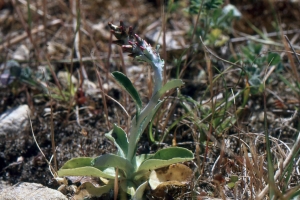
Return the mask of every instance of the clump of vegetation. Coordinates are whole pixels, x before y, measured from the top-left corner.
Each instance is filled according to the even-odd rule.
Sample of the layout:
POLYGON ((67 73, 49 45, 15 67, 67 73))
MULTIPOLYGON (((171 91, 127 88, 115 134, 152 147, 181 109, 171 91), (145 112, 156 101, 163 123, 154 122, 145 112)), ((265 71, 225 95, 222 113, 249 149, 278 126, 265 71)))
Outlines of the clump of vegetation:
POLYGON ((162 70, 164 66, 164 61, 159 57, 158 48, 154 49, 145 41, 132 32, 132 27, 127 31, 122 21, 119 26, 109 24, 112 31, 118 40, 113 42, 122 46, 123 50, 130 53, 130 56, 139 61, 147 62, 151 67, 154 72, 153 80, 154 84, 153 94, 146 106, 142 109, 142 102, 137 91, 130 80, 122 72, 113 72, 112 74, 119 84, 125 89, 135 102, 136 108, 136 115, 133 117, 130 130, 128 134, 120 127, 115 124, 113 130, 106 134, 106 137, 111 140, 118 150, 116 154, 108 154, 102 155, 96 158, 74 158, 65 163, 58 172, 58 176, 93 176, 108 179, 108 181, 103 187, 95 187, 90 183, 85 183, 83 187, 87 189, 89 193, 96 196, 100 196, 104 193, 108 193, 118 183, 121 189, 120 199, 126 199, 124 192, 133 196, 133 199, 143 199, 144 190, 147 186, 147 180, 151 171, 160 168, 168 166, 175 163, 189 161, 194 158, 193 153, 189 150, 178 147, 172 147, 159 150, 154 154, 146 154, 136 155, 139 140, 143 132, 158 110, 163 102, 160 98, 168 91, 184 85, 182 81, 178 79, 172 80, 163 85, 162 74, 162 70))
MULTIPOLYGON (((45 158, 53 155, 54 167, 50 169, 57 181, 57 166, 61 167, 58 174, 72 182, 71 191, 61 191, 75 199, 93 196, 124 199, 128 198, 139 199, 204 199, 208 198, 237 199, 295 199, 300 197, 299 166, 300 141, 299 128, 300 77, 298 73, 299 28, 296 22, 299 10, 292 1, 259 1, 255 4, 251 1, 234 1, 238 9, 242 8, 243 16, 229 1, 215 0, 159 1, 155 5, 145 1, 119 1, 86 1, 83 5, 78 1, 36 1, 4 1, 4 6, 0 3, 0 22, 4 23, 0 30, 0 52, 6 52, 0 55, 0 79, 1 111, 23 103, 29 104, 34 112, 32 117, 37 143, 41 142, 41 149, 45 158), (123 56, 124 51, 136 60, 150 65, 153 76, 145 88, 146 69, 132 65, 132 59, 123 56), (126 17, 143 36, 134 35, 132 28, 126 29, 123 23, 119 26, 107 23, 121 16, 126 17), (153 48, 143 39, 144 35, 149 40, 163 45, 162 60, 158 48, 153 48), (124 48, 111 48, 112 37, 117 37, 114 43, 124 48), (284 44, 289 40, 283 34, 294 35, 291 43, 284 44), (167 77, 178 78, 165 83, 167 77), (48 130, 51 121, 51 138, 48 130), (79 181, 75 179, 74 175, 81 176, 79 181), (129 112, 125 116, 120 110, 129 112), (116 82, 124 89, 119 90, 116 82), (177 95, 170 95, 175 90, 177 95)), ((20 133, 10 133, 0 143, 2 154, 0 173, 1 179, 14 184, 18 181, 38 182, 56 189, 59 185, 54 181, 50 183, 47 165, 51 165, 51 161, 46 163, 28 136, 23 141, 20 133), (25 163, 14 162, 21 154, 25 163)))

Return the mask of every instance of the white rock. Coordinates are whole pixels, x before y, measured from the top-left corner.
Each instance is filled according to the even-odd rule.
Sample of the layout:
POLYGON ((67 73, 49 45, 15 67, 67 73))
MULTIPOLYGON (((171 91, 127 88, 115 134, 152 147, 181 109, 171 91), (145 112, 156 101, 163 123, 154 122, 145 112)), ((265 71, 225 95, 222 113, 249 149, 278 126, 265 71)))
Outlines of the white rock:
POLYGON ((19 183, 13 186, 5 188, 6 189, 0 189, 0 199, 11 200, 18 200, 16 199, 29 200, 67 200, 66 196, 65 196, 60 192, 59 191, 48 188, 40 184, 23 182, 24 183, 19 183))
POLYGON ((28 121, 28 116, 30 116, 30 110, 28 106, 29 105, 21 105, 19 106, 11 109, 0 115, 0 136, 9 133, 13 132, 13 133, 17 132, 21 132, 28 124, 29 120, 28 121))
POLYGON ((30 51, 29 50, 25 45, 20 45, 13 54, 12 57, 12 59, 17 60, 28 60, 29 58, 30 51))
POLYGON ((57 77, 59 81, 64 88, 68 89, 70 85, 69 86, 70 81, 70 77, 71 79, 72 84, 76 86, 78 83, 78 81, 74 76, 67 72, 61 71, 59 71, 57 75, 57 77))

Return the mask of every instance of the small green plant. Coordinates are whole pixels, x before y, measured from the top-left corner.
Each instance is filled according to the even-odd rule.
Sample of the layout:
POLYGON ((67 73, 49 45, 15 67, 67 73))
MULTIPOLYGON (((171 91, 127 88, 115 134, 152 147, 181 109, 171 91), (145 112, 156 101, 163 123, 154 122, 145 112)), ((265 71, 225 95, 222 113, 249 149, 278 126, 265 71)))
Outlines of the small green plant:
MULTIPOLYGON (((31 87, 37 88, 46 93, 48 92, 48 90, 44 83, 41 81, 41 77, 45 77, 43 78, 49 81, 50 77, 45 75, 46 73, 43 74, 38 71, 35 74, 30 67, 21 67, 17 61, 13 60, 10 60, 6 62, 5 67, 0 77, 1 84, 4 86, 13 85, 15 88, 18 83, 23 84, 25 84, 31 87)), ((0 69, 2 68, 1 66, 0 69)))
POLYGON ((208 45, 218 47, 222 46, 229 40, 229 36, 226 35, 231 32, 231 25, 234 19, 239 19, 241 16, 241 14, 234 5, 229 4, 222 8, 223 0, 191 0, 189 8, 187 9, 188 13, 194 15, 199 13, 199 26, 193 27, 191 28, 196 28, 196 35, 202 37, 205 44, 208 45))
MULTIPOLYGON (((249 42, 247 46, 242 47, 242 53, 237 55, 238 56, 231 56, 230 61, 235 63, 237 62, 244 66, 243 70, 241 73, 242 76, 246 76, 251 87, 250 89, 250 93, 253 94, 257 94, 262 92, 263 90, 263 78, 265 75, 265 71, 268 66, 276 66, 275 71, 276 72, 280 72, 283 68, 283 64, 282 66, 280 55, 276 53, 270 52, 268 52, 264 53, 262 44, 249 42)), ((267 81, 267 83, 273 80, 269 78, 267 81)))
MULTIPOLYGON (((34 72, 29 66, 25 67, 21 67, 17 61, 13 60, 10 60, 5 63, 5 68, 0 76, 0 81, 2 86, 7 86, 12 87, 14 91, 21 86, 19 85, 26 85, 31 88, 34 88, 42 92, 39 94, 35 95, 36 97, 41 96, 50 97, 56 101, 67 102, 69 103, 74 97, 76 94, 77 88, 75 88, 73 84, 69 84, 68 90, 64 90, 58 86, 58 80, 55 84, 51 84, 49 80, 54 79, 55 74, 53 73, 51 76, 51 71, 48 66, 41 70, 41 69, 34 72)), ((68 75, 67 80, 68 83, 71 83, 70 78, 71 80, 71 75, 68 75)))
POLYGON ((168 166, 175 163, 192 160, 194 157, 192 152, 184 148, 172 147, 159 150, 154 154, 148 154, 136 155, 139 139, 147 126, 163 102, 160 99, 167 91, 182 86, 183 82, 178 79, 172 80, 163 85, 162 72, 164 61, 159 57, 158 48, 154 49, 146 42, 133 32, 131 26, 127 32, 122 21, 119 26, 109 23, 112 32, 118 40, 114 42, 122 47, 125 52, 129 52, 131 57, 134 57, 136 60, 145 62, 149 64, 154 72, 154 89, 153 94, 148 104, 142 109, 142 102, 137 91, 128 77, 120 72, 113 72, 112 75, 115 79, 128 93, 134 101, 136 106, 136 113, 131 122, 131 128, 127 135, 124 130, 115 124, 112 130, 106 134, 107 138, 114 143, 117 148, 117 154, 107 154, 94 158, 84 157, 72 159, 66 162, 58 172, 58 176, 92 176, 107 179, 106 184, 100 187, 96 187, 89 183, 85 183, 84 186, 91 195, 98 196, 108 192, 116 185, 116 179, 121 188, 120 199, 126 199, 126 193, 130 195, 135 199, 142 199, 149 175, 152 170, 168 166))

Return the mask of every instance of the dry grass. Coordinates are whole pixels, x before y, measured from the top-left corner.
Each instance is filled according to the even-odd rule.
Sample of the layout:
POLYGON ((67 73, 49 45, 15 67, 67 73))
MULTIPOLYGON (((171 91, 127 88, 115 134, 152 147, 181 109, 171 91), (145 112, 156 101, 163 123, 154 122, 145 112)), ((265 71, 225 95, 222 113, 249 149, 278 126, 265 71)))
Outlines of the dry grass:
MULTIPOLYGON (((266 100, 265 104, 262 93, 249 94, 249 86, 248 77, 240 75, 246 65, 227 61, 230 55, 237 55, 246 44, 233 42, 238 39, 241 41, 250 37, 238 35, 239 31, 253 34, 249 28, 244 27, 245 20, 249 20, 267 35, 266 31, 271 32, 270 27, 266 27, 270 19, 262 15, 259 22, 254 20, 258 16, 251 16, 242 3, 237 3, 240 9, 245 12, 245 18, 233 24, 231 38, 224 46, 225 54, 222 48, 206 45, 198 38, 195 27, 202 23, 197 16, 191 16, 182 10, 187 7, 189 1, 174 2, 178 7, 173 10, 166 7, 163 13, 161 2, 155 5, 146 1, 89 1, 85 0, 55 1, 38 0, 34 1, 14 0, 0 0, 0 63, 4 63, 8 60, 14 59, 36 71, 42 66, 50 66, 54 80, 46 83, 49 87, 53 85, 58 88, 57 94, 66 101, 57 101, 55 105, 62 105, 63 110, 67 112, 66 123, 70 123, 69 119, 75 113, 78 126, 85 130, 85 124, 79 120, 84 116, 101 115, 105 122, 101 124, 104 130, 109 130, 113 123, 117 123, 126 130, 129 123, 126 116, 134 114, 134 106, 126 95, 119 90, 109 73, 118 70, 127 74, 142 94, 143 99, 149 98, 151 85, 147 80, 148 69, 134 62, 115 45, 111 45, 112 35, 107 26, 108 22, 116 23, 122 19, 126 25, 132 25, 136 33, 156 44, 165 44, 162 54, 166 60, 165 77, 172 78, 178 75, 185 81, 186 85, 181 91, 174 92, 174 97, 167 98, 157 118, 152 122, 154 138, 159 141, 151 146, 151 152, 166 145, 175 145, 187 147, 195 152, 196 160, 191 166, 194 170, 194 179, 187 188, 187 192, 182 193, 176 188, 170 188, 168 194, 178 199, 269 199, 269 191, 274 191, 274 199, 289 199, 300 191, 300 162, 299 155, 300 143, 298 110, 299 104, 299 72, 295 58, 299 49, 299 30, 289 35, 291 42, 290 46, 280 38, 282 34, 278 33, 278 37, 270 39, 273 43, 264 44, 264 51, 282 52, 283 68, 281 72, 270 71, 266 73, 270 68, 265 65, 259 77, 268 77, 271 82, 266 81, 265 90, 266 100), (71 93, 71 88, 64 88, 56 77, 57 71, 67 71, 79 80, 75 90, 83 92, 88 98, 93 98, 93 93, 88 96, 86 90, 95 90, 97 95, 101 94, 101 101, 95 103, 83 100, 75 93, 68 98, 63 95, 71 93), (274 172, 274 183, 270 184, 265 132, 270 132, 270 150, 274 172), (95 104, 103 106, 103 114, 93 113, 95 104), (91 89, 83 83, 91 82, 97 87, 91 89), (163 36, 160 42, 152 34, 159 34, 163 36), (110 103, 110 99, 118 99, 119 105, 110 103), (285 84, 277 73, 290 82, 285 84), (187 47, 192 44, 197 44, 197 49, 187 47), (74 113, 76 107, 85 111, 74 113), (176 66, 175 59, 183 61, 176 66), (121 98, 114 94, 115 90, 120 93, 121 98), (290 50, 293 46, 297 50, 290 50), (246 98, 246 105, 242 105, 246 98), (262 110, 266 105, 266 111, 262 110), (267 127, 263 126, 267 121, 267 127)), ((287 10, 294 7, 288 17, 276 10, 282 4, 274 2, 275 10, 287 28, 281 26, 282 32, 291 29, 299 29, 299 25, 289 16, 299 14, 299 3, 282 2, 287 10)), ((271 8, 265 7, 261 11, 270 12, 271 8)), ((250 1, 246 1, 246 5, 253 6, 250 1)), ((145 134, 143 141, 148 141, 145 134)), ((152 197, 151 190, 147 196, 152 197)), ((36 106, 33 102, 32 109, 36 106)))

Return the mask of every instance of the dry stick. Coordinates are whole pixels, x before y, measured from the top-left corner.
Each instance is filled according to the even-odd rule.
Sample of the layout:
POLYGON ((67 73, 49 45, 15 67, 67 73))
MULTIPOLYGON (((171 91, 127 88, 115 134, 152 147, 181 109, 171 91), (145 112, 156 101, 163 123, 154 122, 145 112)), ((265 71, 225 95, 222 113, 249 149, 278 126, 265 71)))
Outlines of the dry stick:
MULTIPOLYGON (((15 37, 11 39, 6 39, 8 40, 1 45, 0 46, 0 52, 4 49, 10 47, 8 46, 13 45, 27 38, 28 36, 27 32, 23 32, 22 34, 15 37)), ((40 25, 35 28, 31 30, 31 35, 35 34, 45 29, 45 27, 44 25, 40 25)), ((62 20, 58 19, 56 19, 52 21, 46 26, 51 26, 55 25, 63 23, 62 22, 62 20)))
MULTIPOLYGON (((195 25, 194 26, 192 35, 191 40, 192 43, 193 41, 193 40, 196 30, 196 28, 200 18, 202 9, 204 4, 204 1, 202 1, 200 6, 199 9, 195 25)), ((184 74, 183 73, 187 67, 187 63, 188 57, 189 56, 191 47, 188 48, 187 57, 185 61, 184 66, 180 73, 179 77, 180 77, 184 74)))
MULTIPOLYGON (((45 18, 50 19, 51 19, 51 16, 47 14, 47 12, 45 8, 46 8, 46 2, 47 4, 46 0, 43 0, 43 5, 44 3, 43 7, 43 11, 37 8, 31 4, 29 4, 29 8, 38 14, 45 17, 45 18)), ((18 2, 23 3, 21 4, 27 5, 28 2, 24 0, 18 0, 18 2)))
POLYGON ((222 57, 220 57, 216 55, 207 47, 205 45, 203 41, 201 35, 200 38, 199 36, 200 40, 204 47, 206 51, 212 55, 216 58, 222 61, 223 62, 237 67, 242 68, 242 66, 231 62, 221 58, 222 57))
POLYGON ((201 167, 200 152, 201 151, 200 148, 199 143, 196 141, 199 141, 199 137, 195 130, 196 130, 196 126, 197 125, 193 124, 193 127, 191 127, 188 125, 192 131, 193 133, 193 138, 195 142, 195 153, 196 161, 198 166, 197 168, 200 175, 202 174, 201 172, 200 165, 201 167))
MULTIPOLYGON (((205 165, 208 152, 208 143, 210 138, 211 138, 213 130, 212 124, 213 116, 214 118, 215 107, 214 102, 213 85, 213 73, 211 65, 211 61, 208 58, 206 52, 205 53, 205 57, 206 59, 209 77, 208 76, 209 80, 210 93, 211 99, 211 104, 212 116, 210 124, 209 122, 209 127, 208 136, 206 141, 206 145, 204 157, 203 164, 203 170, 205 169, 205 165)), ((203 172, 204 174, 204 171, 203 172)))
POLYGON ((82 88, 83 81, 86 79, 88 79, 86 71, 82 61, 81 44, 82 44, 80 26, 81 22, 80 18, 81 14, 81 7, 79 1, 80 0, 73 0, 72 3, 72 13, 74 14, 73 19, 73 28, 75 32, 75 38, 74 42, 75 50, 76 54, 79 59, 80 65, 80 83, 79 88, 82 88))
MULTIPOLYGON (((300 33, 300 29, 295 29, 293 30, 283 31, 279 33, 278 32, 274 32, 263 34, 267 37, 272 37, 277 36, 282 33, 282 34, 286 35, 289 34, 300 33)), ((247 41, 250 39, 246 36, 244 36, 242 37, 234 38, 230 39, 231 44, 232 43, 239 42, 247 41)), ((254 35, 251 37, 258 38, 261 36, 259 35, 254 35)))
POLYGON ((66 98, 63 93, 62 90, 62 88, 56 75, 53 69, 52 70, 52 66, 47 56, 46 57, 46 58, 48 65, 50 71, 52 75, 56 85, 57 85, 57 86, 59 90, 60 95, 63 97, 63 100, 67 99, 66 98))
POLYGON ((111 54, 112 50, 111 46, 112 42, 112 39, 113 35, 111 31, 110 35, 109 44, 109 49, 107 57, 106 66, 106 79, 108 80, 109 65, 110 61, 111 54))
MULTIPOLYGON (((123 51, 121 47, 118 47, 119 52, 122 65, 123 72, 127 77, 127 72, 125 64, 124 59, 123 51)), ((124 98, 124 102, 125 100, 124 105, 127 106, 128 104, 128 97, 127 93, 123 90, 122 91, 122 96, 126 97, 124 98)), ((130 117, 126 118, 128 119, 127 124, 127 129, 130 130, 131 120, 131 118, 130 117)))
MULTIPOLYGON (((280 47, 284 47, 284 44, 278 43, 271 40, 267 40, 259 39, 250 35, 248 35, 244 33, 242 33, 240 32, 239 34, 248 38, 248 40, 250 40, 260 43, 267 45, 271 45, 280 47)), ((300 50, 300 47, 298 46, 293 47, 298 50, 300 50)))
POLYGON ((27 113, 30 123, 32 135, 33 135, 33 138, 41 154, 42 154, 48 165, 49 167, 51 175, 52 173, 53 178, 56 178, 58 176, 56 172, 52 166, 51 164, 51 160, 50 158, 50 163, 43 152, 40 147, 38 143, 34 134, 32 123, 31 119, 29 114, 27 113))
MULTIPOLYGON (((35 54, 38 61, 40 63, 41 61, 39 52, 40 52, 38 47, 35 42, 35 40, 33 40, 31 32, 31 24, 29 24, 29 27, 25 22, 24 18, 19 8, 16 4, 15 0, 12 0, 12 3, 16 11, 25 30, 26 30, 27 36, 32 44, 33 45, 35 54)), ((27 1, 27 5, 29 8, 29 1, 27 1)), ((27 11, 30 12, 30 10, 27 11)))
POLYGON ((51 113, 50 118, 51 118, 50 122, 51 126, 51 138, 52 150, 54 162, 54 169, 56 172, 58 168, 57 166, 57 162, 56 149, 55 144, 54 129, 53 115, 53 111, 52 102, 51 93, 50 95, 50 105, 51 113))
POLYGON ((117 200, 118 196, 118 168, 115 168, 115 174, 114 189, 114 200, 117 200))
MULTIPOLYGON (((171 109, 170 107, 169 112, 165 120, 165 122, 162 128, 163 132, 164 131, 166 130, 167 123, 168 125, 169 120, 173 113, 174 108, 175 110, 176 103, 174 103, 171 105, 171 109)), ((160 142, 161 144, 163 141, 164 137, 163 137, 160 142)), ((164 113, 165 112, 161 112, 162 116, 164 113)))
MULTIPOLYGON (((107 94, 106 95, 103 89, 104 88, 100 88, 100 93, 101 91, 102 95, 104 95, 112 100, 122 108, 122 109, 126 114, 129 119, 130 119, 130 116, 126 110, 122 105, 123 104, 121 104, 116 100, 112 97, 107 94)), ((91 53, 92 61, 96 60, 94 59, 94 55, 92 51, 91 53)), ((95 68, 96 64, 97 63, 93 62, 94 66, 94 70, 97 71, 96 66, 95 68)), ((104 103, 103 101, 104 107, 107 107, 106 98, 104 103)), ((99 66, 98 66, 99 68, 101 67, 99 66)), ((98 75, 97 78, 99 78, 98 75)), ((99 72, 98 74, 100 75, 99 72)))
MULTIPOLYGON (((298 83, 300 82, 298 71, 296 66, 294 62, 291 54, 289 52, 287 55, 290 61, 293 74, 295 78, 298 83)), ((290 42, 287 36, 285 35, 284 35, 286 42, 284 42, 285 49, 288 50, 288 48, 286 44, 287 41, 289 45, 292 50, 293 51, 296 58, 299 64, 300 64, 300 61, 298 56, 297 55, 293 46, 290 42)), ((298 92, 298 101, 300 104, 300 96, 298 92)))
POLYGON ((99 71, 95 68, 97 75, 98 83, 102 93, 102 99, 104 107, 105 114, 106 116, 105 115, 106 122, 108 129, 111 129, 110 126, 108 118, 108 111, 106 101, 105 94, 103 88, 101 77, 99 71))
MULTIPOLYGON (((299 131, 298 136, 290 152, 283 163, 283 165, 282 170, 280 167, 276 172, 274 177, 274 181, 276 181, 289 164, 292 160, 294 156, 300 148, 300 133, 299 131)), ((266 194, 267 193, 269 189, 269 185, 267 185, 256 198, 256 200, 258 200, 263 199, 266 194)))
MULTIPOLYGON (((166 43, 166 20, 167 20, 166 16, 164 2, 161 7, 162 7, 162 19, 164 20, 162 20, 163 42, 163 59, 165 60, 165 64, 166 62, 167 62, 167 58, 166 43)), ((164 69, 163 76, 164 80, 163 84, 164 83, 166 82, 166 63, 165 65, 164 67, 163 71, 164 69)))
MULTIPOLYGON (((47 16, 46 18, 47 14, 47 0, 43 0, 43 14, 44 12, 43 19, 43 23, 44 27, 46 27, 47 21, 47 16)), ((44 29, 45 38, 45 42, 49 41, 47 40, 48 36, 48 35, 47 31, 48 30, 44 29)))

